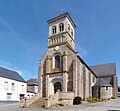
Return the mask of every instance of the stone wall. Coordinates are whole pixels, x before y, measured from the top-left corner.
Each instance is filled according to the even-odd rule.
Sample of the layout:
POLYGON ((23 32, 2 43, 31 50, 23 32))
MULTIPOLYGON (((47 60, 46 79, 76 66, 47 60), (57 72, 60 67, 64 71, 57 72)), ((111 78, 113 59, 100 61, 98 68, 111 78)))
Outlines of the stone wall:
POLYGON ((101 89, 100 94, 101 92, 100 96, 101 94, 101 99, 108 99, 112 97, 112 87, 101 87, 101 89))
POLYGON ((58 92, 60 91, 57 92, 53 95, 48 98, 45 99, 45 108, 48 108, 57 104, 64 105, 64 106, 73 105, 74 93, 75 92, 58 92))
POLYGON ((35 93, 35 86, 33 85, 27 85, 27 90, 28 92, 32 92, 35 93))
POLYGON ((60 92, 59 97, 59 102, 57 103, 64 105, 64 106, 73 105, 74 93, 72 92, 60 92))

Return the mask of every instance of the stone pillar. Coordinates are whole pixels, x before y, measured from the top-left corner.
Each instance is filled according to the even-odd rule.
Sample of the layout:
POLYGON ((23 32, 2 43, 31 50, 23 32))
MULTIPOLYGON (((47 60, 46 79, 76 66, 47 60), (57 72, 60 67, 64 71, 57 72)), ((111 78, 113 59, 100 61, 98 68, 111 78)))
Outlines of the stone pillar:
POLYGON ((115 74, 113 77, 113 97, 114 95, 117 99, 118 87, 118 83, 117 76, 115 74))
POLYGON ((50 88, 49 84, 50 86, 49 79, 49 75, 46 75, 46 97, 49 98, 49 86, 50 88))
POLYGON ((78 83, 79 81, 78 86, 78 91, 79 89, 78 94, 78 95, 83 98, 83 66, 81 62, 80 65, 80 72, 78 78, 78 83))
POLYGON ((39 61, 38 74, 38 92, 40 93, 40 97, 42 97, 42 81, 43 69, 41 62, 42 61, 39 61))
POLYGON ((46 73, 50 73, 51 71, 51 57, 49 56, 47 56, 46 63, 46 73))
POLYGON ((49 108, 49 86, 50 88, 49 84, 50 86, 49 79, 49 75, 46 75, 46 95, 45 104, 45 108, 49 108))
POLYGON ((67 62, 67 52, 64 52, 63 55, 63 71, 68 71, 67 64, 68 60, 67 62))
POLYGON ((89 72, 89 96, 92 97, 92 83, 91 78, 92 74, 93 73, 89 72))
POLYGON ((73 62, 73 91, 75 92, 75 96, 77 96, 77 54, 76 57, 74 61, 73 62))
POLYGON ((86 70, 85 73, 86 73, 85 76, 86 74, 85 79, 85 98, 89 97, 89 71, 86 67, 85 70, 86 70))
POLYGON ((86 89, 85 91, 86 87, 85 89, 86 83, 86 74, 85 65, 83 65, 83 74, 82 78, 83 84, 83 98, 85 101, 85 97, 86 89))
POLYGON ((64 72, 63 75, 63 92, 67 92, 67 72, 64 72))
POLYGON ((67 92, 67 81, 68 83, 67 76, 68 69, 67 66, 67 61, 68 63, 67 58, 67 52, 64 52, 63 55, 63 91, 66 92, 67 92))

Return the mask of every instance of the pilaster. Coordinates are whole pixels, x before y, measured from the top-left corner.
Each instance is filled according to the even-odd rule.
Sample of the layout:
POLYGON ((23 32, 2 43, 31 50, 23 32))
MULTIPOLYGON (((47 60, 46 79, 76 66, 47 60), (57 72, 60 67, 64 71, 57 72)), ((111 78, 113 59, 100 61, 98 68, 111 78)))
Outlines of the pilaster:
POLYGON ((92 97, 92 83, 91 78, 92 74, 93 73, 89 72, 89 96, 92 97))
POLYGON ((63 55, 63 91, 66 92, 67 92, 67 84, 68 80, 67 79, 68 74, 67 71, 68 73, 67 62, 68 62, 67 59, 67 52, 64 52, 63 55))
POLYGON ((51 57, 49 56, 47 56, 46 63, 46 73, 50 73, 51 71, 51 57))
POLYGON ((77 96, 77 55, 75 59, 73 62, 73 91, 75 92, 75 96, 77 96))
POLYGON ((49 98, 49 86, 50 88, 49 84, 50 86, 49 79, 49 75, 46 75, 46 98, 49 98))
POLYGON ((79 84, 78 82, 78 91, 79 89, 78 94, 78 95, 83 98, 83 91, 82 93, 83 89, 83 66, 81 62, 80 65, 80 71, 78 79, 79 84))
POLYGON ((38 72, 38 91, 40 94, 40 98, 42 95, 42 78, 43 72, 43 68, 41 64, 41 60, 39 63, 38 72))
POLYGON ((89 71, 86 67, 85 70, 85 98, 89 97, 89 71))

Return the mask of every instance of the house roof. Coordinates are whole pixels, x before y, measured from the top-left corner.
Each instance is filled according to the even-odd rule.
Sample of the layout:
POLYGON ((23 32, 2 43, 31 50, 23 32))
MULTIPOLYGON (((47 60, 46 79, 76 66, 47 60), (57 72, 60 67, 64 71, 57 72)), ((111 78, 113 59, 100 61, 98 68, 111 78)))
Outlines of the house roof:
POLYGON ((23 82, 25 82, 25 80, 15 71, 10 70, 2 67, 0 67, 0 77, 6 78, 18 81, 23 82))
POLYGON ((95 73, 97 77, 110 76, 111 74, 111 76, 116 74, 116 64, 114 63, 110 63, 108 64, 103 64, 99 65, 91 66, 90 67, 95 73))
POLYGON ((28 80, 27 79, 27 84, 30 85, 38 85, 38 81, 37 78, 32 78, 28 80))
POLYGON ((108 82, 101 78, 95 83, 94 87, 95 86, 102 86, 100 87, 108 86, 112 86, 112 85, 108 83, 108 82))

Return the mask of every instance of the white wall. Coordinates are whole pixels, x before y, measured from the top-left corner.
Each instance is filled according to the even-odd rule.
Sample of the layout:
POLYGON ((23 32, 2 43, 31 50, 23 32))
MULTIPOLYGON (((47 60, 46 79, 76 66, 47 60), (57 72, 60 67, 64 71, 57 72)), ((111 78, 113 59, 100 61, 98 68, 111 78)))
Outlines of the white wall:
POLYGON ((13 101, 19 101, 20 99, 20 94, 22 94, 26 95, 27 90, 26 92, 27 88, 27 83, 14 80, 1 77, 0 78, 0 101, 10 101, 8 100, 13 101), (12 85, 12 84, 14 84, 13 88, 12 85))

